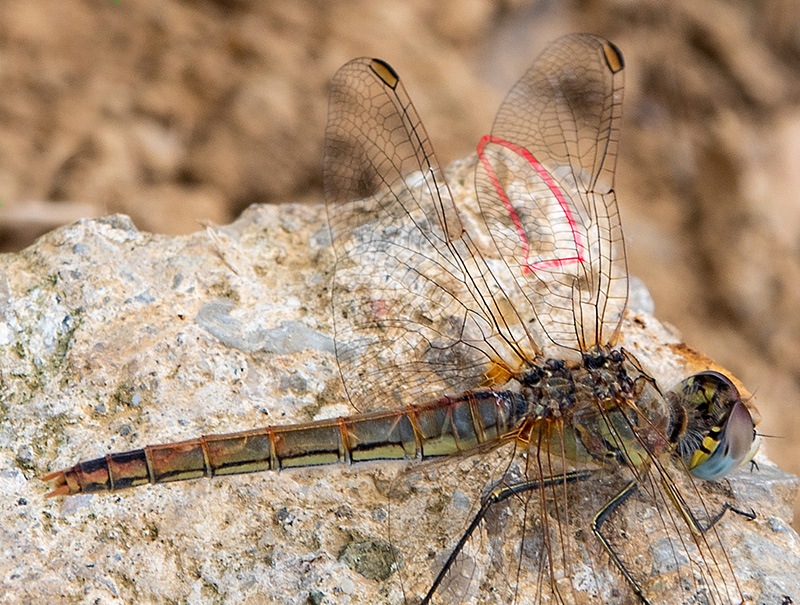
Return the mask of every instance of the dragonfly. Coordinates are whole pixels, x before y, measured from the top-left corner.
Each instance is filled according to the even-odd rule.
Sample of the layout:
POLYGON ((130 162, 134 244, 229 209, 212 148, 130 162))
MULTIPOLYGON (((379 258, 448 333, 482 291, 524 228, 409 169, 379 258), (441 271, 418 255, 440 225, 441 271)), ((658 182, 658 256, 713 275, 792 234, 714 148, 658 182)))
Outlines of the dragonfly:
POLYGON ((741 602, 742 596, 716 528, 727 511, 750 515, 725 502, 714 510, 697 485, 719 479, 753 458, 759 446, 754 408, 725 373, 707 368, 670 385, 659 384, 624 341, 629 282, 624 241, 614 187, 622 108, 624 59, 615 44, 590 34, 572 34, 552 42, 505 97, 490 132, 480 139, 472 162, 474 181, 453 183, 475 193, 469 204, 454 194, 398 73, 382 59, 358 58, 344 65, 332 79, 324 159, 326 205, 335 261, 331 286, 335 353, 351 415, 297 424, 279 425, 108 454, 47 475, 54 496, 116 491, 141 485, 242 473, 374 461, 464 468, 464 488, 443 502, 400 481, 385 491, 392 507, 406 507, 436 517, 442 536, 428 536, 388 515, 393 570, 400 579, 399 600, 408 603, 593 603, 592 579, 609 571, 619 580, 620 602, 653 603, 653 590, 624 537, 637 528, 614 528, 615 512, 637 499, 649 505, 663 529, 668 560, 688 567, 677 602, 689 602, 686 591, 715 603, 741 602))

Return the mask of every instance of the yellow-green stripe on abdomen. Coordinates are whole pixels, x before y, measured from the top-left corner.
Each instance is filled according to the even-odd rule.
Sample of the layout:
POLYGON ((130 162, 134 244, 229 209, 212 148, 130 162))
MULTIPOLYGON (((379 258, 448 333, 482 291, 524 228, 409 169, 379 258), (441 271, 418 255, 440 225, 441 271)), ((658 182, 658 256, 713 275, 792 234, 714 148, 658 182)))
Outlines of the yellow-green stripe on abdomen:
POLYGON ((331 464, 393 459, 431 458, 468 450, 486 442, 498 440, 513 430, 523 418, 527 408, 521 395, 510 392, 475 392, 456 398, 446 398, 398 411, 369 413, 329 419, 296 425, 276 426, 229 434, 209 435, 187 441, 151 446, 132 451, 112 454, 79 464, 44 479, 55 480, 53 495, 65 495, 83 492, 114 491, 147 483, 161 483, 206 477, 331 464))

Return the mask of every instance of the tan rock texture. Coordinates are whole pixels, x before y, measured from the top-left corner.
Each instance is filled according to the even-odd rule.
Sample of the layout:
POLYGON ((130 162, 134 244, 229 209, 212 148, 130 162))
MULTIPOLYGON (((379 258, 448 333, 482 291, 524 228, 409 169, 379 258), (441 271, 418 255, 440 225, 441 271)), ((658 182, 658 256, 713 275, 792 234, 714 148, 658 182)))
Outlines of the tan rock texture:
POLYGON ((633 270, 649 286, 662 319, 678 326, 688 341, 728 366, 759 394, 770 454, 786 468, 800 473, 796 434, 800 434, 800 289, 798 174, 800 142, 800 6, 796 0, 778 0, 758 6, 714 0, 649 1, 599 0, 578 3, 482 0, 435 2, 333 1, 184 3, 165 0, 37 3, 15 0, 4 3, 0 20, 3 60, 0 69, 0 245, 18 250, 43 232, 79 218, 123 212, 142 230, 181 234, 200 229, 202 220, 224 225, 249 204, 320 199, 319 159, 324 128, 327 83, 336 69, 353 56, 378 56, 390 61, 402 75, 444 163, 468 154, 488 128, 501 97, 547 42, 564 33, 587 30, 613 40, 625 53, 627 86, 617 183, 633 270))
MULTIPOLYGON (((333 352, 328 295, 331 259, 323 208, 313 205, 253 206, 231 225, 176 238, 142 233, 124 216, 84 221, 52 232, 19 254, 5 255, 0 266, 3 324, 0 334, 0 454, 3 460, 0 475, 0 602, 201 603, 404 603, 399 581, 417 592, 446 552, 440 540, 462 530, 487 483, 506 468, 508 451, 436 464, 393 463, 287 471, 147 487, 119 493, 48 500, 40 476, 75 462, 153 443, 352 413, 342 393, 333 352), (407 564, 398 570, 392 562, 397 548, 407 564)), ((789 524, 796 481, 761 458, 758 472, 739 471, 729 482, 697 483, 703 503, 714 511, 725 502, 758 512, 755 521, 728 514, 709 538, 715 561, 734 567, 740 591, 754 603, 777 603, 799 595, 800 542, 789 524)), ((621 509, 612 524, 623 553, 634 553, 637 572, 644 573, 653 603, 683 603, 699 597, 687 560, 675 556, 668 539, 656 537, 674 517, 674 510, 643 495, 621 509)), ((623 341, 662 384, 671 384, 709 364, 643 310, 633 308, 626 319, 623 341)), ((576 603, 631 603, 632 595, 583 529, 585 572, 568 578, 576 603)), ((493 518, 472 556, 490 584, 509 579, 501 548, 512 544, 518 516, 507 514, 493 518), (490 537, 508 535, 499 547, 490 537)), ((609 494, 610 483, 579 491, 574 506, 596 511, 596 494, 609 494)), ((521 584, 518 602, 534 602, 535 585, 521 584)), ((683 481, 679 487, 692 499, 693 485, 683 481)), ((633 300, 648 301, 639 288, 633 300)))
MULTIPOLYGON (((264 2, 182 3, 163 1, 34 3, 12 0, 0 12, 0 241, 5 249, 20 249, 36 236, 77 218, 124 212, 143 230, 177 234, 201 229, 200 221, 226 223, 252 202, 318 201, 327 82, 337 67, 355 55, 381 56, 400 71, 444 162, 466 154, 488 128, 501 96, 546 43, 566 31, 590 31, 614 40, 626 56, 626 100, 617 184, 632 270, 651 290, 659 318, 679 327, 686 340, 732 370, 758 395, 766 449, 785 468, 800 472, 796 435, 800 432, 798 193, 800 72, 797 0, 780 0, 758 6, 714 0, 662 2, 615 0, 576 3, 472 0, 467 2, 264 2)), ((44 491, 25 480, 81 458, 156 441, 286 420, 308 420, 336 386, 323 302, 311 304, 293 246, 283 242, 268 220, 284 221, 263 208, 234 225, 177 240, 144 234, 117 217, 52 234, 20 255, 6 258, 8 314, 0 329, 4 363, 0 415, 4 526, 3 547, 13 568, 2 577, 3 599, 13 603, 43 596, 75 601, 236 600, 244 592, 215 592, 229 559, 184 566, 187 555, 117 557, 131 520, 120 518, 130 499, 77 499, 76 534, 65 530, 60 511, 37 500, 44 491), (270 380, 280 393, 236 383, 230 355, 267 355, 260 328, 282 344, 310 320, 314 346, 291 353, 306 361, 318 353, 324 358, 300 380, 287 379, 283 368, 270 380), (289 263, 283 294, 300 288, 294 324, 260 323, 258 300, 230 307, 231 276, 278 280, 261 267, 289 263), (166 283, 142 290, 139 271, 177 276, 168 290, 195 289, 195 315, 182 311, 180 301, 152 326, 166 283), (158 340, 193 318, 212 317, 195 351, 174 353, 187 343, 158 340), (166 376, 177 377, 218 339, 226 346, 203 362, 205 377, 158 392, 166 376), (175 568, 192 577, 196 593, 179 588, 138 592, 137 563, 151 570, 150 585, 173 582, 175 568), (248 233, 256 213, 269 240, 232 248, 226 232, 248 233), (58 277, 64 251, 92 256, 76 275, 58 277), (194 275, 169 255, 217 255, 194 275), (244 400, 243 417, 214 420, 210 405, 230 412, 238 399, 244 400), (80 289, 66 308, 58 289, 76 289, 80 289), (71 432, 102 427, 105 433, 72 438, 71 432), (97 572, 97 566, 114 564, 119 576, 97 572), (62 532, 58 542, 41 541, 55 528, 62 532), (180 403, 174 421, 159 416, 180 403), (282 404, 292 411, 285 418, 272 412, 282 404), (82 329, 80 308, 93 315, 82 329), (158 413, 140 403, 150 397, 158 413), (226 340, 225 328, 242 335, 226 340)), ((139 506, 140 520, 152 509, 159 526, 142 523, 133 534, 152 537, 177 526, 190 507, 139 506)), ((312 279, 324 281, 324 237, 313 245, 303 242, 301 256, 315 267, 312 279)), ((188 497, 183 490, 224 490, 227 482, 212 482, 212 487, 169 486, 165 498, 188 497)), ((319 207, 285 215, 320 228, 319 207)), ((217 545, 205 537, 192 547, 210 558, 217 545)), ((263 583, 254 582, 253 602, 261 602, 263 583)), ((267 479, 244 478, 229 481, 258 486, 267 479)), ((754 502, 777 504, 781 498, 755 495, 754 502)), ((779 560, 764 572, 769 580, 783 566, 779 560)), ((263 527, 278 522, 264 513, 263 527)), ((272 288, 255 297, 270 301, 272 288)), ((274 306, 292 309, 283 297, 274 306)))

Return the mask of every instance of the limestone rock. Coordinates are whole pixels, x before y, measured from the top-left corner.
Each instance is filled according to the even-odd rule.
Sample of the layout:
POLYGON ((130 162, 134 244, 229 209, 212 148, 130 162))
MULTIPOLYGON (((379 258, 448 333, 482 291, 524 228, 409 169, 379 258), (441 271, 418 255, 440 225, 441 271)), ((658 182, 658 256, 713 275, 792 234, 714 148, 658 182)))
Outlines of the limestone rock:
MULTIPOLYGON (((48 234, 21 253, 0 257, 0 577, 0 603, 39 602, 155 603, 402 603, 388 522, 415 529, 415 538, 435 535, 444 513, 419 514, 413 496, 435 490, 445 497, 446 510, 472 510, 474 496, 463 468, 467 460, 431 464, 397 463, 287 471, 145 487, 119 493, 47 499, 43 475, 84 460, 160 442, 352 413, 338 380, 327 291, 332 263, 324 210, 319 206, 253 206, 233 224, 181 237, 157 236, 137 231, 125 216, 83 221, 48 234), (401 481, 411 486, 408 511, 386 502, 386 486, 401 481)), ((761 459, 757 471, 740 470, 727 484, 697 486, 710 502, 719 497, 758 514, 754 521, 728 514, 718 526, 725 553, 716 553, 719 565, 730 559, 742 592, 753 603, 800 602, 800 541, 789 525, 796 480, 761 459)), ((678 338, 639 307, 630 311, 625 326, 625 344, 644 357, 657 380, 674 381, 705 361, 682 347, 678 338)), ((650 527, 663 521, 643 495, 619 513, 632 546, 651 556, 654 591, 675 557, 669 553, 656 565, 659 546, 648 542, 650 527)), ((590 602, 631 603, 624 581, 609 567, 590 571, 585 587, 572 586, 590 602)), ((681 603, 685 597, 665 590, 654 603, 681 603)), ((520 587, 519 602, 533 602, 533 587, 520 587)), ((424 559, 437 544, 418 546, 424 559)), ((432 552, 431 566, 447 553, 432 552)))

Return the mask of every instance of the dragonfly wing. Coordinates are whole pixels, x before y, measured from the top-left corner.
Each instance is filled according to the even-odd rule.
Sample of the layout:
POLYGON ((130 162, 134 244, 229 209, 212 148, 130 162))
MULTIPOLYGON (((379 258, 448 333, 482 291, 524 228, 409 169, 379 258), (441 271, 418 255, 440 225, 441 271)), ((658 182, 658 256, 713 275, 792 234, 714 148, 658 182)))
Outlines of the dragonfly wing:
POLYGON ((398 76, 388 64, 376 59, 360 58, 345 64, 332 80, 324 164, 324 175, 329 222, 336 259, 332 296, 337 358, 350 401, 360 410, 417 402, 479 386, 490 371, 491 359, 505 356, 488 344, 497 331, 485 301, 472 281, 485 272, 467 266, 477 255, 465 231, 427 134, 398 76))
POLYGON ((510 91, 497 114, 491 135, 484 137, 478 147, 479 160, 476 175, 476 188, 482 214, 497 248, 519 288, 509 295, 521 314, 532 310, 546 336, 557 345, 585 351, 593 346, 613 343, 627 299, 627 271, 623 238, 613 186, 623 88, 623 58, 612 43, 588 34, 568 35, 551 44, 510 91))

